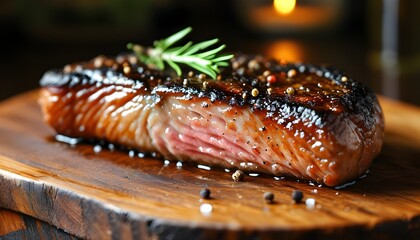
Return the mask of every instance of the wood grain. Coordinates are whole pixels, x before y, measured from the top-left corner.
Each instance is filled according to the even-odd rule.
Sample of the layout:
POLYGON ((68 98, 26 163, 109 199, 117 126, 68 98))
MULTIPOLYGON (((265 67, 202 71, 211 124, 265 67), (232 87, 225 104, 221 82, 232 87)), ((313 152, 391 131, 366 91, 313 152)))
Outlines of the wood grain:
POLYGON ((41 221, 37 219, 23 214, 0 208, 0 239, 12 240, 31 239, 47 239, 68 240, 79 239, 45 222, 41 221))
POLYGON ((42 122, 41 114, 36 101, 38 93, 34 91, 14 98, 0 104, 0 191, 7 194, 0 194, 0 207, 9 209, 29 215, 58 227, 78 237, 93 239, 157 239, 164 238, 183 239, 187 238, 202 239, 242 239, 247 238, 278 239, 282 237, 289 239, 368 239, 372 238, 389 239, 417 239, 420 235, 420 123, 420 109, 381 98, 386 120, 386 137, 383 151, 373 164, 368 175, 347 188, 339 189, 323 187, 316 184, 287 179, 275 179, 269 176, 254 177, 247 175, 243 182, 232 182, 231 173, 220 169, 207 170, 192 166, 177 167, 175 161, 165 165, 161 159, 130 157, 127 152, 104 150, 98 153, 93 152, 93 145, 85 144, 74 146, 53 141, 54 132, 42 122), (303 204, 292 204, 290 194, 295 189, 303 190, 305 198, 315 198, 317 207, 309 209, 303 204), (207 186, 212 192, 210 200, 200 200, 199 190, 207 186), (202 203, 210 203, 213 207, 211 214, 207 216, 200 213, 199 208, 202 203), (275 203, 267 204, 262 197, 267 190, 275 193, 275 203))
POLYGON ((0 212, 0 220, 4 220, 0 222, 0 236, 1 236, 17 231, 24 229, 26 227, 23 220, 19 215, 11 211, 3 210, 1 211, 0 212))

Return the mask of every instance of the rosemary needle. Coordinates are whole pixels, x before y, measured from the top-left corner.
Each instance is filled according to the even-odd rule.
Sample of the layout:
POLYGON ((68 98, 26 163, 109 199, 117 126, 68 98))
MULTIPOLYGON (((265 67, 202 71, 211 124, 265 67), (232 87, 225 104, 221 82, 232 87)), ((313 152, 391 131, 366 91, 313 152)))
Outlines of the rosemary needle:
POLYGON ((217 38, 197 43, 189 42, 182 46, 172 46, 192 31, 192 27, 188 27, 164 39, 154 42, 153 47, 146 47, 131 43, 127 44, 127 48, 135 53, 139 60, 148 65, 160 70, 165 70, 165 63, 171 67, 176 72, 179 77, 183 73, 179 64, 183 64, 206 74, 214 79, 216 79, 218 73, 220 72, 219 67, 224 67, 228 66, 228 60, 232 58, 233 54, 219 54, 226 47, 224 44, 217 47, 213 47, 219 41, 217 38))

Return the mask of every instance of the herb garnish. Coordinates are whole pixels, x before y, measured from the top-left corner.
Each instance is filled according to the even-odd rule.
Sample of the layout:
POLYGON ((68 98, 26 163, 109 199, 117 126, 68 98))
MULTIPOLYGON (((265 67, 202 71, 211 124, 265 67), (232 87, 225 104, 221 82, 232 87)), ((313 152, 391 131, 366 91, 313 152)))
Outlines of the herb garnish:
POLYGON ((208 75, 214 79, 216 79, 218 73, 220 72, 219 67, 224 67, 228 66, 228 60, 232 58, 233 54, 218 54, 225 48, 224 44, 216 48, 205 50, 219 41, 217 38, 215 39, 205 41, 194 44, 191 41, 182 46, 171 46, 183 38, 193 30, 190 26, 164 39, 154 42, 153 47, 148 47, 146 48, 140 45, 131 43, 127 44, 127 48, 133 51, 141 62, 160 70, 164 70, 165 66, 165 62, 173 69, 174 69, 178 76, 182 75, 181 67, 177 64, 184 64, 199 71, 208 75))

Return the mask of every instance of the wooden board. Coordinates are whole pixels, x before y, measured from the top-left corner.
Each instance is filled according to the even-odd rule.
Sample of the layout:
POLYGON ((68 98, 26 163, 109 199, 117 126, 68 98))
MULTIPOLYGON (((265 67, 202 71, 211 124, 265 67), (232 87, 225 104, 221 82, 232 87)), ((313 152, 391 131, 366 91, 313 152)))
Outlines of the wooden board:
POLYGON ((0 239, 10 240, 33 239, 43 239, 66 240, 74 240, 78 239, 78 238, 65 232, 64 231, 38 219, 32 217, 24 214, 1 208, 0 209, 0 239))
POLYGON ((74 146, 54 141, 54 131, 43 123, 37 100, 37 90, 14 98, 0 104, 0 207, 23 213, 52 224, 78 237, 94 239, 119 239, 158 238, 181 239, 243 239, 247 238, 278 239, 283 236, 289 239, 320 239, 331 238, 354 239, 383 238, 414 239, 420 236, 420 109, 381 98, 386 120, 386 137, 383 151, 373 164, 368 175, 351 186, 341 189, 323 187, 316 184, 263 176, 246 176, 242 182, 233 182, 230 173, 220 169, 205 170, 194 166, 177 166, 175 162, 167 164, 160 160, 149 158, 130 157, 126 152, 105 150, 95 153, 92 145, 84 144, 74 146), (295 189, 302 190, 306 199, 313 198, 317 201, 314 209, 308 209, 305 204, 292 204, 290 194, 295 189), (207 186, 212 192, 210 200, 200 200, 199 190, 207 186), (267 190, 275 193, 275 202, 267 205, 262 196, 267 190), (202 214, 199 209, 202 203, 210 203, 214 210, 208 215, 202 214))

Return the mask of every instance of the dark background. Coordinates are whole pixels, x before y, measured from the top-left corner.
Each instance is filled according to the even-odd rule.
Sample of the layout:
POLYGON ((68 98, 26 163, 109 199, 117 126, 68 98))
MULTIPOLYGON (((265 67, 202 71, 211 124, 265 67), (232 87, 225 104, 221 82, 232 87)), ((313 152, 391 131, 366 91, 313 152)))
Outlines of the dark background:
MULTIPOLYGON (((398 47, 396 67, 390 69, 380 61, 383 21, 384 0, 342 0, 343 7, 339 13, 340 17, 333 27, 327 27, 314 30, 288 31, 279 27, 269 31, 253 27, 253 19, 244 17, 244 13, 265 4, 271 5, 270 1, 262 0, 253 7, 245 6, 245 0, 191 0, 177 1, 173 0, 143 1, 94 0, 90 1, 74 0, 58 1, 48 0, 18 1, 4 0, 0 2, 0 48, 1 52, 0 69, 0 101, 7 98, 38 87, 38 82, 44 72, 49 69, 62 67, 66 64, 78 61, 88 60, 100 54, 113 56, 124 50, 127 42, 136 42, 145 45, 151 45, 153 40, 162 38, 187 26, 192 26, 194 30, 188 37, 195 42, 216 37, 226 44, 229 51, 240 51, 248 53, 259 53, 275 57, 314 63, 333 65, 343 70, 357 80, 364 82, 381 94, 420 106, 420 19, 418 12, 420 8, 420 1, 410 0, 400 1, 398 5, 398 47), (392 81, 391 85, 385 86, 385 81, 392 81)), ((297 4, 305 5, 309 1, 298 0, 297 4)))

